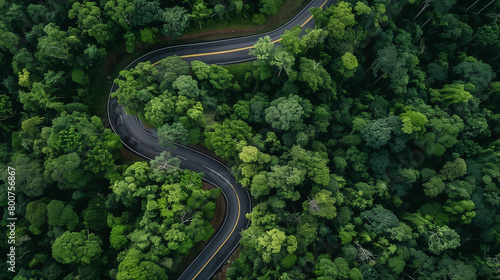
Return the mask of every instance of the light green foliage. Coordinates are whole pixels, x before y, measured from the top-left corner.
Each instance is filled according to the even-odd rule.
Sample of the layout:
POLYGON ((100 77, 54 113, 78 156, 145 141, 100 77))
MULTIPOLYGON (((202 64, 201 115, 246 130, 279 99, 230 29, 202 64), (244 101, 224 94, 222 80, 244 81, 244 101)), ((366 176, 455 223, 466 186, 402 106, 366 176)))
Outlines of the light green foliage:
POLYGON ((305 44, 307 47, 305 51, 306 52, 311 49, 313 49, 318 46, 321 46, 325 41, 329 33, 328 31, 321 29, 315 28, 317 29, 312 29, 308 28, 305 35, 301 37, 301 39, 305 44))
POLYGON ((276 165, 271 168, 272 171, 267 174, 267 181, 269 188, 276 188, 279 196, 286 199, 290 199, 293 201, 299 200, 300 196, 299 192, 295 188, 301 184, 304 180, 306 171, 301 169, 285 165, 285 166, 276 165))
POLYGON ((144 106, 144 114, 146 118, 149 123, 156 127, 160 127, 164 124, 168 124, 174 117, 175 112, 174 108, 175 104, 173 100, 168 93, 164 93, 159 96, 153 98, 144 106))
POLYGON ((313 199, 309 201, 308 206, 309 210, 312 214, 329 219, 333 219, 337 215, 337 211, 336 206, 337 202, 335 198, 330 191, 326 190, 322 190, 316 194, 313 199))
POLYGON ((147 163, 141 162, 137 162, 130 166, 126 170, 123 174, 123 180, 117 181, 112 185, 112 189, 116 196, 116 201, 121 200, 126 205, 130 205, 138 200, 136 197, 140 195, 139 189, 138 188, 140 184, 147 182, 147 177, 150 170, 147 163))
POLYGON ((118 250, 124 247, 124 246, 128 241, 127 237, 125 235, 126 230, 126 226, 122 225, 117 225, 113 227, 112 228, 109 239, 111 247, 118 250))
POLYGON ((63 60, 64 61, 68 61, 71 57, 70 51, 75 48, 80 44, 80 40, 73 31, 71 32, 62 31, 59 26, 54 23, 48 23, 43 29, 45 35, 37 40, 39 40, 37 48, 37 52, 35 53, 35 57, 40 60, 47 60, 47 62, 51 62, 63 60))
POLYGON ((102 251, 101 247, 102 243, 100 238, 92 233, 85 235, 85 231, 79 232, 71 232, 67 231, 57 238, 52 246, 52 255, 56 261, 65 264, 79 264, 77 263, 89 264, 99 258, 102 251))
POLYGON ((117 23, 123 28, 129 30, 130 28, 128 19, 130 15, 134 9, 134 3, 130 1, 126 0, 111 0, 107 1, 104 7, 105 14, 111 18, 111 19, 117 23))
POLYGON ((250 55, 258 57, 254 63, 257 67, 256 71, 258 72, 261 80, 269 79, 271 76, 270 66, 274 55, 274 49, 275 47, 271 40, 270 36, 266 36, 260 38, 254 46, 249 52, 249 56, 250 55))
POLYGON ((74 188, 78 188, 84 186, 90 180, 90 176, 84 171, 89 171, 96 175, 101 176, 112 171, 115 166, 113 153, 121 148, 121 143, 118 136, 113 133, 109 128, 105 128, 99 118, 95 116, 91 117, 83 113, 75 112, 69 114, 64 112, 52 121, 52 127, 45 130, 42 136, 47 142, 47 146, 42 151, 49 156, 45 164, 45 177, 48 182, 53 181, 58 182, 61 189, 74 188))
POLYGON ((138 43, 136 35, 132 32, 129 31, 124 34, 125 43, 126 45, 126 49, 128 53, 133 53, 135 49, 135 45, 138 43))
POLYGON ((359 182, 354 185, 354 188, 347 188, 343 189, 344 194, 345 192, 345 197, 344 201, 346 204, 356 208, 362 209, 362 210, 373 205, 374 197, 373 199, 374 193, 373 187, 363 182, 359 182))
POLYGON ((298 80, 306 83, 310 89, 314 92, 318 91, 320 88, 331 92, 331 98, 335 99, 336 95, 332 91, 332 86, 333 82, 330 75, 328 73, 323 67, 320 62, 302 57, 300 59, 300 70, 298 80))
POLYGON ((429 181, 423 184, 425 194, 430 197, 435 197, 441 193, 445 190, 445 184, 440 177, 436 176, 429 178, 429 181))
POLYGON ((320 257, 316 263, 315 269, 314 271, 315 275, 320 276, 316 279, 320 280, 333 279, 337 279, 338 272, 336 267, 332 261, 328 258, 324 257, 322 259, 320 255, 320 257))
POLYGON ((356 10, 357 15, 370 14, 372 11, 369 6, 368 6, 364 3, 360 1, 359 0, 354 8, 355 12, 356 10))
POLYGON ((442 227, 437 227, 435 231, 430 231, 428 241, 430 251, 435 254, 439 254, 444 251, 457 248, 460 244, 460 236, 454 231, 456 230, 450 229, 447 225, 442 227))
MULTIPOLYGON (((348 52, 346 52, 341 58, 343 63, 343 67, 344 67, 349 70, 352 70, 358 67, 358 61, 356 57, 352 54, 348 52)), ((360 3, 362 2, 357 2, 360 3)))
POLYGON ((267 231, 261 236, 257 238, 255 246, 256 246, 256 250, 262 254, 262 259, 266 262, 270 262, 273 255, 279 253, 283 250, 285 250, 289 253, 294 253, 297 247, 297 243, 296 238, 292 235, 286 237, 285 233, 278 229, 274 229, 267 231))
POLYGON ((140 38, 141 42, 147 43, 150 44, 154 44, 156 41, 156 33, 158 33, 158 29, 156 28, 144 28, 139 31, 140 38))
POLYGON ((402 122, 402 127, 401 129, 404 133, 409 134, 416 134, 421 135, 426 132, 425 126, 428 122, 428 120, 426 116, 419 112, 417 112, 409 110, 409 111, 400 114, 399 116, 402 122))
POLYGON ((290 30, 286 30, 281 37, 282 39, 280 43, 282 44, 285 49, 291 52, 295 57, 299 54, 303 53, 306 49, 307 45, 306 46, 306 41, 301 39, 300 36, 299 36, 302 30, 300 26, 295 26, 290 30))
POLYGON ((79 84, 84 85, 89 83, 89 78, 82 69, 74 69, 72 72, 72 76, 71 76, 73 81, 79 84))
POLYGON ((326 10, 326 14, 327 13, 331 14, 329 20, 326 26, 330 33, 334 38, 341 39, 345 37, 346 32, 346 28, 350 27, 356 24, 355 16, 352 12, 352 8, 350 3, 344 1, 340 1, 337 5, 333 5, 326 10))
POLYGON ((134 248, 130 248, 126 253, 120 263, 118 267, 116 278, 118 280, 133 280, 162 279, 169 279, 165 272, 165 269, 158 265, 150 261, 144 260, 144 254, 139 250, 134 248))
POLYGON ((207 18, 212 15, 212 9, 208 8, 206 3, 202 0, 196 0, 193 6, 191 17, 192 17, 194 21, 198 22, 201 30, 203 21, 207 18))
POLYGON ((261 172, 262 173, 257 174, 253 177, 252 182, 250 188, 250 192, 252 196, 252 197, 257 198, 263 195, 268 195, 270 190, 270 189, 267 183, 267 179, 266 174, 261 172))
POLYGON ((479 44, 483 46, 492 45, 494 45, 497 41, 500 35, 500 30, 498 26, 499 25, 484 25, 479 28, 475 36, 479 44))
POLYGON ((19 76, 19 80, 18 84, 23 87, 30 88, 31 88, 31 84, 29 80, 30 72, 29 72, 25 69, 23 69, 22 74, 20 71, 19 76))
POLYGON ((122 79, 116 79, 115 83, 120 87, 110 95, 117 98, 118 98, 118 103, 124 106, 126 112, 133 115, 143 110, 145 105, 149 101, 156 95, 156 89, 153 84, 159 72, 156 67, 152 66, 150 62, 140 63, 134 68, 130 70, 123 70, 119 72, 122 79))
POLYGON ((216 65, 208 65, 202 62, 198 61, 192 61, 191 64, 193 74, 198 80, 205 81, 212 85, 215 89, 223 91, 227 90, 233 87, 233 75, 226 69, 220 66, 216 65))
POLYGON ((102 22, 102 13, 100 7, 97 6, 95 2, 86 1, 83 3, 75 2, 72 6, 72 8, 69 12, 68 17, 71 19, 77 18, 77 22, 79 27, 90 36, 95 38, 100 45, 105 45, 107 41, 111 39, 109 32, 109 27, 106 23, 102 22))
POLYGON ((281 75, 283 69, 288 76, 290 81, 294 81, 295 80, 297 75, 296 71, 292 70, 295 63, 295 58, 290 52, 283 48, 279 47, 277 47, 275 51, 273 59, 270 63, 270 65, 275 66, 279 68, 278 77, 281 75))
POLYGON ((216 123, 213 127, 214 132, 206 132, 206 143, 208 147, 212 147, 217 154, 227 160, 234 158, 240 150, 251 136, 251 128, 248 124, 243 121, 239 120, 228 120, 221 124, 216 123))
POLYGON ((476 215, 476 214, 473 210, 475 206, 473 202, 469 200, 465 200, 457 201, 447 200, 446 202, 446 206, 443 206, 443 210, 453 215, 458 216, 460 217, 460 221, 464 224, 469 224, 476 215))
POLYGON ((435 90, 437 89, 430 89, 430 93, 432 97, 431 100, 433 102, 440 102, 447 106, 452 104, 459 103, 464 103, 471 99, 472 95, 465 88, 465 84, 448 84, 441 89, 435 90))
POLYGON ((307 170, 307 176, 314 182, 321 185, 325 186, 330 183, 330 171, 327 165, 329 160, 327 158, 323 158, 318 152, 314 152, 308 151, 304 149, 299 146, 295 146, 290 149, 291 161, 288 166, 294 166, 298 168, 307 170))

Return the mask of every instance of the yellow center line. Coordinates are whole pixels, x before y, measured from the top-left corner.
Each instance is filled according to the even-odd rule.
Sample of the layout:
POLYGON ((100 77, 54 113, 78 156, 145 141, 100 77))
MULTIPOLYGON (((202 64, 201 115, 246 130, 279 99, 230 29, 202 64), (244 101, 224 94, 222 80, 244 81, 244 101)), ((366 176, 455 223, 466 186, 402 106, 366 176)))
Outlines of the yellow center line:
MULTIPOLYGON (((231 53, 246 50, 252 49, 253 45, 251 46, 243 47, 241 48, 228 50, 216 52, 202 53, 186 55, 181 56, 181 58, 187 58, 205 56, 215 55, 222 54, 231 53)), ((313 15, 311 15, 304 23, 299 26, 304 27, 307 23, 311 21, 313 17, 313 15)), ((274 44, 281 41, 283 39, 281 38, 271 42, 274 44)), ((319 7, 321 8, 325 5, 328 0, 325 0, 321 6, 319 7)), ((154 65, 158 64, 161 60, 151 64, 154 65)))
POLYGON ((239 221, 240 216, 241 212, 240 200, 238 195, 235 189, 231 183, 223 177, 221 175, 221 178, 225 180, 231 187, 235 193, 237 198, 238 206, 238 211, 237 220, 233 228, 230 233, 219 247, 210 258, 203 266, 193 278, 193 280, 197 277, 208 264, 214 257, 227 241, 233 234, 239 221))

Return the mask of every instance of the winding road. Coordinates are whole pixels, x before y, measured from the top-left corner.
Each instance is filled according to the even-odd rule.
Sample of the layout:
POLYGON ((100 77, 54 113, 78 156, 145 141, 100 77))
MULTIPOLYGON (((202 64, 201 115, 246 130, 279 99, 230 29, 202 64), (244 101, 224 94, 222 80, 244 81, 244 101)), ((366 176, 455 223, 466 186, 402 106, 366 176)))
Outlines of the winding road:
MULTIPOLYGON (((109 122, 114 132, 119 135, 124 146, 141 157, 151 160, 163 151, 167 150, 173 155, 181 159, 181 168, 205 174, 204 180, 213 185, 221 188, 226 201, 226 212, 223 224, 205 248, 178 279, 210 279, 227 259, 238 245, 241 238, 240 232, 248 227, 249 223, 245 216, 251 212, 251 202, 248 190, 237 183, 230 169, 220 162, 209 156, 185 146, 179 146, 175 149, 167 149, 159 145, 155 129, 147 130, 136 117, 126 114, 123 107, 117 103, 117 99, 109 97, 107 110, 109 122)), ((260 37, 269 35, 274 43, 278 43, 283 32, 297 25, 307 28, 314 27, 312 16, 309 12, 309 8, 329 6, 334 0, 312 0, 309 5, 294 18, 283 26, 273 31, 263 34, 206 42, 162 48, 144 55, 134 61, 124 69, 128 70, 134 67, 139 63, 149 61, 155 64, 165 57, 176 55, 183 57, 187 61, 199 60, 209 64, 228 64, 249 61, 255 59, 247 53, 260 37)), ((113 84, 110 94, 117 89, 117 85, 113 84)))

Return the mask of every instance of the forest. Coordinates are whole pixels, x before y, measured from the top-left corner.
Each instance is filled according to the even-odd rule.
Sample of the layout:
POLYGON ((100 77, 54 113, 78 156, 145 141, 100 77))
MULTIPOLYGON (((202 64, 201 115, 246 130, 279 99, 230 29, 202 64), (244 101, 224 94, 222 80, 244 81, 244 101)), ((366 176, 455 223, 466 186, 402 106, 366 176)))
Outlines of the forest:
MULTIPOLYGON (((325 9, 311 8, 316 27, 304 31, 299 25, 283 33, 280 44, 273 44, 269 37, 261 37, 250 52, 256 61, 230 65, 209 65, 199 61, 188 62, 175 55, 164 59, 157 65, 147 62, 107 79, 102 72, 119 48, 132 55, 162 45, 165 38, 173 38, 208 27, 226 26, 239 17, 251 25, 261 25, 285 8, 288 0, 199 0, 165 1, 152 0, 68 1, 49 0, 37 2, 6 0, 0 2, 0 114, 0 207, 8 210, 9 167, 15 168, 16 273, 8 272, 9 262, 2 261, 0 279, 177 279, 186 257, 215 233, 210 223, 221 189, 204 189, 201 174, 179 169, 180 160, 166 152, 150 161, 133 158, 110 128, 105 111, 105 101, 113 80, 120 86, 112 95, 128 112, 156 128, 161 145, 180 144, 209 149, 231 167, 238 181, 253 197, 249 228, 241 232, 241 246, 217 279, 317 279, 500 279, 500 79, 500 1, 410 0, 338 1, 325 9)), ((1 224, 7 233, 9 212, 5 209, 1 224)), ((11 246, 4 237, 0 243, 5 252, 11 246)))

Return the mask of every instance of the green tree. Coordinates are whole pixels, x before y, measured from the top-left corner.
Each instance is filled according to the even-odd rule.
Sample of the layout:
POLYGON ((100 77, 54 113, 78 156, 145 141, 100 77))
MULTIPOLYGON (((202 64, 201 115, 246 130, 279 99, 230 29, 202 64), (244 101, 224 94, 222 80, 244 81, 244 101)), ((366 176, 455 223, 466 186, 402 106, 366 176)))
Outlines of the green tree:
POLYGON ((454 161, 446 162, 442 169, 441 169, 440 173, 444 175, 448 180, 452 181, 465 175, 467 170, 467 166, 465 162, 462 158, 456 158, 454 161))
POLYGON ((193 6, 192 13, 191 15, 194 20, 195 21, 199 24, 200 28, 200 30, 205 19, 212 15, 212 9, 209 9, 204 1, 205 0, 196 0, 196 1, 193 6))
POLYGON ((135 248, 130 248, 125 254, 118 267, 116 278, 118 280, 131 280, 135 279, 139 280, 156 279, 169 279, 165 272, 165 269, 158 265, 150 261, 145 260, 144 254, 139 250, 135 248))
POLYGON ((171 146, 178 143, 183 144, 187 143, 188 139, 188 131, 181 122, 176 122, 172 124, 165 124, 159 128, 157 134, 160 145, 167 147, 171 146))
POLYGON ((298 77, 299 81, 305 82, 312 91, 312 92, 316 92, 321 88, 326 90, 332 94, 327 97, 335 100, 336 96, 332 89, 333 82, 330 75, 328 73, 321 65, 321 63, 314 60, 302 57, 300 59, 300 71, 298 77))
POLYGON ((134 9, 131 14, 129 18, 130 25, 134 27, 144 26, 149 24, 155 21, 160 21, 161 10, 159 1, 155 0, 154 1, 140 0, 134 0, 134 9))
POLYGON ((124 225, 117 225, 113 227, 112 227, 110 235, 110 243, 111 247, 117 250, 119 250, 125 246, 128 242, 128 240, 126 236, 125 235, 127 227, 124 225))
POLYGON ((236 157, 237 155, 245 145, 252 134, 252 129, 248 124, 241 120, 227 120, 220 124, 216 123, 213 127, 213 132, 205 132, 206 138, 206 145, 214 150, 216 154, 220 156, 226 160, 230 160, 236 157))
POLYGON ((105 45, 107 41, 111 39, 111 35, 109 33, 109 26, 102 21, 101 14, 101 9, 97 6, 95 2, 86 1, 83 3, 75 2, 72 6, 72 8, 69 12, 68 17, 71 19, 77 18, 77 23, 81 30, 82 30, 90 36, 95 38, 99 44, 105 45))
POLYGON ((83 212, 83 221, 86 227, 87 228, 94 231, 104 230, 107 226, 107 219, 105 203, 106 199, 103 197, 98 196, 90 200, 87 207, 83 212))
POLYGON ((261 0, 259 1, 261 6, 260 11, 260 12, 267 15, 272 15, 276 14, 279 10, 282 4, 282 0, 261 0))
POLYGON ((184 7, 178 6, 173 6, 175 7, 165 9, 162 14, 161 19, 164 23, 162 33, 167 36, 174 37, 180 36, 186 29, 189 26, 190 20, 192 17, 184 7))
POLYGON ((40 235, 43 231, 42 230, 47 221, 47 205, 41 200, 38 200, 29 202, 26 208, 26 213, 25 217, 30 223, 29 229, 32 233, 36 235, 40 235))
MULTIPOLYGON (((226 69, 220 66, 216 65, 210 65, 210 66, 205 63, 198 61, 192 61, 191 64, 192 70, 194 75, 199 81, 203 81, 211 85, 215 89, 223 92, 233 87, 233 75, 226 69)), ((209 88, 207 86, 203 87, 202 85, 202 89, 209 88)))
POLYGON ((469 91, 466 90, 466 85, 462 84, 448 84, 441 89, 435 90, 437 89, 430 89, 430 93, 432 97, 431 100, 433 102, 440 102, 447 106, 458 103, 464 103, 468 102, 468 100, 472 98, 472 96, 469 91))
POLYGON ((422 135, 426 132, 425 126, 428 122, 428 120, 426 116, 419 112, 411 111, 413 110, 408 110, 407 112, 403 113, 402 112, 399 116, 402 122, 402 131, 407 134, 415 134, 422 135))
POLYGON ((430 178, 428 182, 427 182, 422 185, 424 188, 424 192, 427 196, 431 197, 435 197, 441 193, 445 190, 445 184, 440 177, 436 176, 430 178))
POLYGON ((271 71, 270 67, 274 54, 274 49, 275 47, 271 40, 270 36, 266 36, 264 37, 260 37, 254 47, 249 51, 249 55, 254 56, 258 59, 253 63, 257 66, 257 72, 259 75, 260 80, 264 80, 271 77, 271 71))
POLYGON ((79 222, 78 215, 74 211, 72 206, 68 205, 64 206, 64 202, 57 200, 52 200, 47 206, 47 220, 49 225, 54 226, 66 226, 69 230, 73 230, 79 222))
POLYGON ((261 236, 257 238, 256 243, 256 250, 261 253, 263 258, 264 262, 270 262, 273 255, 279 253, 284 249, 289 253, 294 253, 297 247, 297 243, 296 238, 292 235, 286 237, 285 233, 278 229, 274 229, 267 231, 261 236))
POLYGON ((394 116, 390 116, 385 118, 381 118, 371 121, 366 127, 361 130, 361 133, 367 145, 375 149, 378 149, 383 146, 389 143, 393 135, 397 135, 401 130, 401 123, 400 119, 394 116))
POLYGON ((310 212, 315 215, 329 219, 333 219, 337 214, 337 210, 335 206, 337 203, 337 201, 330 191, 326 190, 321 190, 320 192, 316 193, 313 199, 308 201, 308 207, 310 212))
POLYGON ((294 130, 300 130, 302 126, 303 119, 308 117, 312 110, 312 106, 308 99, 303 99, 296 95, 290 95, 287 97, 281 97, 277 99, 270 103, 270 107, 265 110, 265 118, 266 122, 270 124, 273 128, 287 131, 291 129, 294 130))
POLYGON ((85 231, 79 232, 71 232, 67 231, 57 238, 52 246, 52 255, 56 261, 65 264, 89 264, 97 260, 100 256, 102 252, 101 245, 102 247, 102 242, 99 237, 92 233, 85 235, 85 231))
POLYGON ((453 249, 457 248, 460 244, 460 236, 452 229, 447 226, 437 227, 435 231, 431 231, 428 238, 429 250, 435 254, 439 254, 444 251, 449 249, 453 249))
POLYGON ((182 95, 195 100, 199 100, 200 95, 203 95, 203 92, 199 89, 197 80, 193 80, 192 76, 182 75, 181 75, 172 83, 172 87, 177 90, 179 95, 182 95))
POLYGON ((307 45, 305 40, 301 40, 300 35, 300 34, 302 30, 300 26, 294 26, 291 30, 287 30, 282 34, 281 39, 282 39, 280 43, 283 45, 284 49, 288 50, 289 51, 296 57, 300 54, 306 51, 307 45))
POLYGON ((394 228, 399 226, 399 221, 397 217, 391 211, 386 209, 381 206, 375 207, 370 210, 361 213, 361 219, 366 220, 365 227, 370 231, 372 231, 380 235, 394 228))
POLYGON ((495 76, 496 76, 492 69, 490 65, 472 58, 471 59, 467 59, 456 66, 452 68, 452 72, 456 75, 462 80, 466 82, 474 85, 476 93, 481 93, 488 87, 495 76))
MULTIPOLYGON (((31 159, 31 158, 24 154, 19 153, 15 153, 9 165, 13 167, 23 167, 21 168, 16 168, 16 190, 20 191, 31 197, 41 196, 47 187, 46 183, 43 176, 43 169, 40 163, 36 160, 31 159)), ((7 178, 5 178, 5 182, 7 182, 7 178)))
POLYGON ((124 106, 126 112, 133 115, 143 111, 145 106, 157 93, 153 83, 156 79, 159 73, 156 67, 152 66, 150 62, 140 63, 134 68, 130 70, 124 70, 120 71, 121 79, 116 79, 115 82, 119 88, 110 95, 117 98, 119 104, 124 106))
POLYGON ((126 30, 130 30, 130 24, 129 19, 135 8, 135 6, 133 2, 125 0, 112 0, 106 2, 104 6, 105 13, 110 19, 114 21, 126 30))

